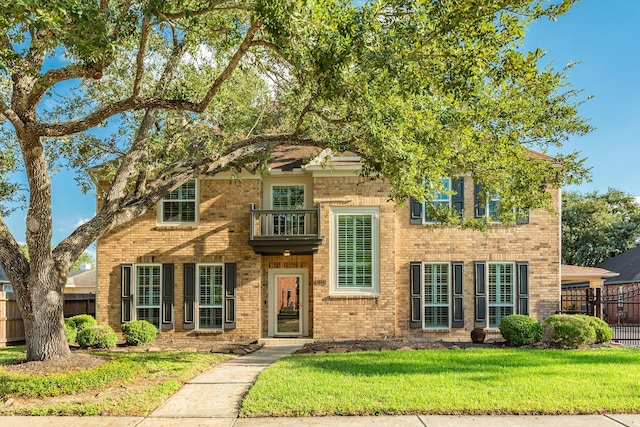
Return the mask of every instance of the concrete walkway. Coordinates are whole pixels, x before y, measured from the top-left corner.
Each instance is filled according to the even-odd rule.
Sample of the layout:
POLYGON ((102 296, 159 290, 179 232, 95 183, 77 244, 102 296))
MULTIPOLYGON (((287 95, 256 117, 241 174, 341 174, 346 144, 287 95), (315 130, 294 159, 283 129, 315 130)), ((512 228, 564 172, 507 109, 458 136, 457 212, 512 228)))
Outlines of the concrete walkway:
POLYGON ((321 426, 340 427, 383 426, 414 427, 578 427, 640 427, 640 415, 527 416, 435 416, 427 415, 344 417, 339 416, 295 418, 238 418, 240 402, 261 371, 275 361, 294 352, 299 346, 266 346, 256 352, 227 361, 194 378, 147 417, 59 417, 49 416, 39 417, 17 416, 0 417, 0 427, 80 426, 85 427, 168 427, 180 426, 191 427, 199 426, 222 427, 296 427, 303 426, 316 427, 321 426))

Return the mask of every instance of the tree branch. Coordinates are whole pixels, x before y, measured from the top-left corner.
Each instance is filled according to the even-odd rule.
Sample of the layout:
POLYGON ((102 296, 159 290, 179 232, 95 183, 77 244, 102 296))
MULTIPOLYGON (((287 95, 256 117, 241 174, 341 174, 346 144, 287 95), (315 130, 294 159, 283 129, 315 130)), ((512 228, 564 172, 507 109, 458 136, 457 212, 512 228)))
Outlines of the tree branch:
POLYGON ((16 131, 17 136, 20 137, 24 133, 25 127, 23 122, 17 114, 8 106, 0 99, 0 114, 7 118, 11 122, 14 127, 16 131))
POLYGON ((140 90, 144 69, 144 57, 148 43, 148 39, 150 26, 150 19, 146 16, 144 16, 142 23, 139 49, 136 58, 136 70, 133 88, 132 93, 132 98, 135 98, 139 96, 140 90))
POLYGON ((216 0, 210 2, 209 5, 201 9, 193 10, 188 10, 177 12, 162 12, 161 14, 162 18, 175 20, 193 16, 198 16, 206 14, 215 10, 225 10, 236 9, 243 10, 247 9, 238 5, 219 8, 217 7, 227 0, 216 0))
POLYGON ((204 111, 211 101, 222 85, 231 75, 237 67, 240 61, 249 49, 253 40, 254 35, 258 31, 262 24, 261 20, 256 20, 247 31, 245 38, 238 49, 232 57, 226 67, 218 77, 217 77, 202 101, 199 105, 200 111, 204 111))
POLYGON ((26 277, 29 273, 29 262, 20 249, 20 247, 9 230, 9 228, 0 215, 0 258, 2 267, 12 283, 17 286, 22 286, 23 280, 15 280, 19 277, 26 277))

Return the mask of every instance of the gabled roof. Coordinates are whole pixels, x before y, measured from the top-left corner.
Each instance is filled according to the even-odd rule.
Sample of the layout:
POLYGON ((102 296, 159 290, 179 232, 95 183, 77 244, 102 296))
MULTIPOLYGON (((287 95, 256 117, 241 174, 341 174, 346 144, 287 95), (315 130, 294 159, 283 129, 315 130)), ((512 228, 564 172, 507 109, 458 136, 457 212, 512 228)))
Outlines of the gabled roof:
POLYGON ((561 273, 563 277, 567 276, 576 277, 594 277, 605 278, 616 277, 620 274, 603 268, 593 267, 585 267, 581 266, 561 264, 561 273))
POLYGON ((618 277, 612 278, 605 279, 605 285, 611 284, 632 283, 640 282, 640 245, 633 248, 599 264, 598 267, 603 268, 620 273, 618 277))

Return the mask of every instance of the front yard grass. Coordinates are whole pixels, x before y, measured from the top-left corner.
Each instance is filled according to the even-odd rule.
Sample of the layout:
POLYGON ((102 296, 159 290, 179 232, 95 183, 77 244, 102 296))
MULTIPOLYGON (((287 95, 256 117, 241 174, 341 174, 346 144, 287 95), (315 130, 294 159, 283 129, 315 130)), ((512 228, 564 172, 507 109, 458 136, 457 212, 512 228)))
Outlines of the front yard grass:
POLYGON ((2 365, 9 365, 24 358, 24 347, 0 348, 0 415, 95 415, 140 416, 147 415, 181 387, 187 380, 231 356, 201 352, 160 351, 156 352, 123 352, 93 351, 89 354, 106 358, 106 362, 99 366, 67 373, 31 374, 10 372, 2 365), (13 402, 7 405, 7 401, 13 402))
POLYGON ((640 413, 640 349, 605 348, 588 350, 472 349, 360 352, 343 354, 297 355, 283 359, 265 370, 242 402, 241 417, 278 416, 405 414, 563 414, 640 413))

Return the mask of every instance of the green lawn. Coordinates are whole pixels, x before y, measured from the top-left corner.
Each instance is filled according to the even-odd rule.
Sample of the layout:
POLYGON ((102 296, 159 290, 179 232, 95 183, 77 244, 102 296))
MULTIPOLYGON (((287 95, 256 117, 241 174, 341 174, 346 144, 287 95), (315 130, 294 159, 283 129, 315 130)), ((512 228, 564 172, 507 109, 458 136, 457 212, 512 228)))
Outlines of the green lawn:
POLYGON ((14 405, 0 405, 0 415, 105 415, 134 416, 147 415, 181 387, 187 380, 231 356, 201 352, 160 351, 156 352, 127 352, 92 351, 91 354, 103 356, 109 360, 100 366, 70 373, 57 373, 40 375, 9 372, 2 367, 24 358, 24 347, 0 348, 0 403, 13 398, 14 405))
POLYGON ((285 358, 263 372, 244 400, 241 410, 241 416, 296 416, 319 415, 410 414, 416 413, 439 414, 559 414, 640 413, 640 349, 607 348, 594 350, 570 350, 476 349, 358 352, 345 354, 299 355, 285 358))

